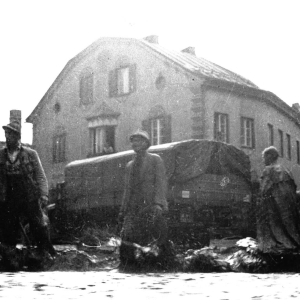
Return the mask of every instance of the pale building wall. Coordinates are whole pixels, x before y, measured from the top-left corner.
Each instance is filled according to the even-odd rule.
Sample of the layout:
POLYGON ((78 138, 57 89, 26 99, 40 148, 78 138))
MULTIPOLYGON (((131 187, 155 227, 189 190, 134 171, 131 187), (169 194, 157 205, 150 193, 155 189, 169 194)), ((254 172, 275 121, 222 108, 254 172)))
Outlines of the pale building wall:
POLYGON ((71 161, 86 158, 89 152, 89 133, 87 116, 96 110, 100 103, 104 101, 113 110, 120 113, 115 134, 115 151, 122 151, 130 148, 128 136, 137 129, 142 127, 142 121, 147 118, 150 110, 159 104, 165 110, 166 114, 171 114, 172 141, 178 141, 193 138, 214 139, 214 112, 225 113, 229 115, 229 125, 230 143, 240 149, 240 116, 249 117, 255 119, 255 149, 242 148, 250 157, 253 168, 259 176, 263 167, 261 157, 262 150, 268 146, 268 122, 274 126, 274 144, 278 147, 278 128, 283 131, 285 140, 284 144, 285 150, 284 164, 290 168, 297 164, 296 140, 300 140, 300 128, 286 116, 273 107, 259 99, 236 93, 230 90, 207 87, 201 77, 197 77, 144 45, 128 41, 105 41, 99 45, 80 59, 74 58, 77 62, 68 66, 63 72, 67 71, 63 81, 59 83, 52 94, 44 104, 38 118, 33 123, 33 146, 38 150, 51 187, 64 180, 64 166, 71 161), (136 90, 129 95, 109 98, 109 72, 125 63, 136 64, 136 90), (93 103, 88 105, 80 104, 79 91, 81 74, 89 69, 94 71, 94 80, 93 103), (63 129, 66 134, 66 161, 59 163, 53 163, 53 136, 63 129), (291 162, 286 157, 286 133, 291 134, 292 156, 291 162), (155 82, 159 75, 165 76, 166 84, 163 89, 157 89, 155 82), (55 106, 58 102, 61 108, 59 112, 55 112, 55 106))
POLYGON ((118 44, 106 45, 89 55, 76 64, 56 90, 53 95, 44 105, 37 122, 34 126, 34 143, 43 163, 50 186, 63 180, 64 167, 68 162, 87 157, 89 150, 89 134, 87 117, 101 101, 105 101, 113 110, 121 113, 118 119, 118 125, 116 129, 116 151, 122 151, 130 148, 128 137, 131 133, 142 126, 142 121, 147 118, 150 109, 158 105, 162 106, 167 114, 172 114, 172 142, 191 138, 191 101, 193 95, 190 89, 190 75, 186 74, 179 67, 175 68, 164 59, 148 50, 134 44, 118 44), (110 99, 108 89, 109 71, 119 66, 123 61, 132 64, 136 64, 136 91, 128 95, 110 99), (79 91, 80 74, 90 67, 94 73, 94 103, 84 106, 80 104, 79 91), (67 161, 54 164, 52 159, 53 137, 60 126, 66 133, 66 155, 67 161), (164 89, 158 90, 155 85, 155 80, 161 74, 166 78, 166 85, 164 89), (61 110, 57 113, 54 108, 56 103, 60 104, 61 110))
POLYGON ((278 129, 282 130, 284 135, 284 157, 280 159, 284 165, 291 169, 297 164, 297 155, 296 140, 300 141, 300 127, 288 117, 273 106, 259 99, 252 97, 243 96, 236 93, 219 91, 215 89, 209 89, 206 93, 206 106, 207 138, 212 140, 214 136, 214 113, 216 112, 228 114, 229 118, 229 142, 235 146, 243 150, 250 158, 252 167, 256 172, 258 176, 260 176, 264 166, 262 162, 262 158, 261 154, 264 149, 269 146, 269 140, 268 123, 274 126, 274 146, 279 149, 279 140, 278 129), (246 117, 254 119, 255 137, 255 149, 249 149, 241 146, 240 138, 241 124, 240 117, 246 117), (287 157, 287 145, 286 136, 287 132, 291 137, 291 151, 292 149, 291 161, 287 157))

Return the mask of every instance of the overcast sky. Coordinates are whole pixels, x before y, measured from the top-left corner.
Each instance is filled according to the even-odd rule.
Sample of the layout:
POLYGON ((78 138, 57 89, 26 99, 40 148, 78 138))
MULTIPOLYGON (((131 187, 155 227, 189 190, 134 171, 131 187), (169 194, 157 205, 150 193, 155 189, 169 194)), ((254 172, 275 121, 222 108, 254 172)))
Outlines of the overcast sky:
MULTIPOLYGON (((66 0, 54 1, 31 0, 9 1, 1 0, 0 7, 1 49, 0 47, 1 105, 0 114, 1 126, 9 122, 9 110, 20 109, 22 113, 22 142, 32 143, 32 132, 31 125, 24 122, 70 59, 75 56, 99 38, 113 36, 140 38, 154 34, 159 36, 159 43, 169 49, 181 50, 189 46, 195 46, 197 55, 222 66, 252 81, 261 88, 272 92, 290 105, 300 102, 299 87, 300 53, 299 32, 300 26, 299 1, 270 1, 266 0, 254 1, 232 0, 182 1, 170 0, 134 1, 129 0, 117 1, 66 0)), ((0 130, 0 141, 4 141, 3 130, 0 130)))

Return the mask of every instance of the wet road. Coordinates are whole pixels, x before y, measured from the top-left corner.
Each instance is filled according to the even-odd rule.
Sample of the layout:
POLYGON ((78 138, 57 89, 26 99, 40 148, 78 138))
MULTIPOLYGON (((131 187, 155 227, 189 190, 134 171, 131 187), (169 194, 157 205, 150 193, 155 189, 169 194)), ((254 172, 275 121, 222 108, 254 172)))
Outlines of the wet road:
POLYGON ((150 299, 214 299, 223 300, 228 299, 232 300, 263 299, 296 299, 300 298, 300 274, 257 274, 235 273, 177 273, 159 274, 155 273, 143 274, 135 274, 121 273, 116 270, 109 271, 87 272, 44 272, 30 273, 26 272, 14 273, 0 273, 0 299, 100 299, 139 299, 143 300, 150 299))

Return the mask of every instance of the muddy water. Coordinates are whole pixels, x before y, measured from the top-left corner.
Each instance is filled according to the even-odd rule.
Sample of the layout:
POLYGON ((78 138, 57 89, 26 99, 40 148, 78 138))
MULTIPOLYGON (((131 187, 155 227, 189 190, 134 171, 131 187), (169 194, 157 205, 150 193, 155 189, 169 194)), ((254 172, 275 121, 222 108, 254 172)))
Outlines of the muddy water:
POLYGON ((272 300, 277 299, 300 299, 300 274, 260 274, 230 273, 197 273, 189 274, 185 273, 159 274, 155 273, 143 274, 131 274, 121 273, 116 270, 109 271, 87 272, 44 272, 30 273, 26 272, 14 273, 0 273, 0 299, 86 299, 138 299, 142 300, 151 299, 214 299, 223 300, 228 299, 232 300, 263 299, 268 299, 272 300))

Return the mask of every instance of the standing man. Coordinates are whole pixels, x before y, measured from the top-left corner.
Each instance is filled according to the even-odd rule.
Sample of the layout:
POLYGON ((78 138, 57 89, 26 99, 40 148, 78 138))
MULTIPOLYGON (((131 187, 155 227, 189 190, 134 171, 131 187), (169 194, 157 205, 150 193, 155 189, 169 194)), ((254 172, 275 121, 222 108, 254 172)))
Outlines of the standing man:
POLYGON ((300 220, 299 203, 297 197, 296 188, 297 188, 291 173, 283 166, 278 162, 279 156, 278 150, 274 146, 270 146, 263 151, 262 155, 265 166, 261 179, 259 200, 257 204, 258 211, 257 228, 257 237, 259 249, 266 253, 272 253, 296 251, 300 251, 300 220))
POLYGON ((21 227, 20 222, 21 218, 29 221, 30 230, 37 244, 38 249, 43 256, 49 254, 55 257, 55 250, 50 241, 49 230, 49 220, 43 210, 47 204, 48 198, 48 185, 46 177, 38 155, 36 151, 27 147, 21 146, 21 127, 19 121, 14 121, 3 127, 6 139, 6 147, 0 150, 0 242, 8 246, 16 247, 21 227))
POLYGON ((163 213, 168 210, 168 206, 166 198, 167 186, 167 182, 164 165, 163 161, 159 155, 148 153, 147 149, 150 147, 150 140, 146 131, 138 131, 130 136, 130 140, 132 148, 135 152, 134 158, 127 164, 125 172, 125 187, 119 219, 120 222, 123 222, 122 234, 121 235, 123 240, 139 244, 143 246, 155 241, 158 245, 162 245, 166 242, 167 236, 167 224, 163 213))

